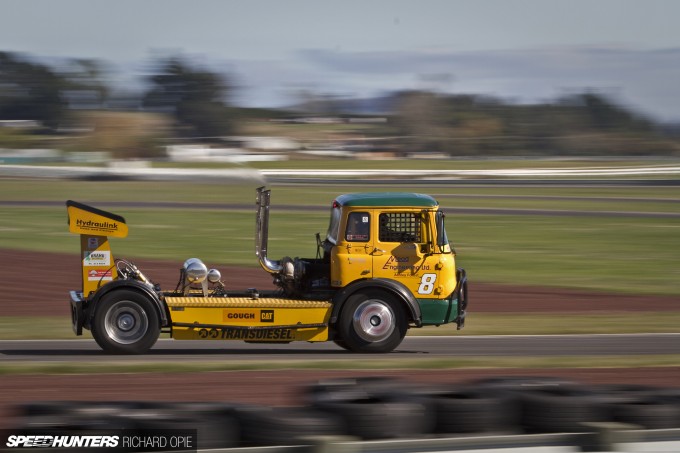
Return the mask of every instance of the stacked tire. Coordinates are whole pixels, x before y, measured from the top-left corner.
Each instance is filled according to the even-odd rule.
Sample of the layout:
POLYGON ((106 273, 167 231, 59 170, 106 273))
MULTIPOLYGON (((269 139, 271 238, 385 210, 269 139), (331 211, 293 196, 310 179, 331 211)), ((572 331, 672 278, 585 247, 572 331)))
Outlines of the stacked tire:
POLYGON ((364 440, 443 437, 484 434, 573 433, 593 432, 600 425, 612 422, 631 429, 680 429, 680 389, 639 386, 589 386, 550 377, 507 377, 478 380, 462 384, 439 386, 413 385, 393 378, 373 377, 319 382, 302 389, 300 407, 272 407, 216 402, 212 403, 128 402, 50 402, 26 404, 20 407, 19 429, 38 432, 46 429, 75 434, 85 431, 122 430, 138 435, 158 430, 196 430, 199 449, 286 445, 309 445, 316 439, 327 438, 364 440))
POLYGON ((434 424, 433 415, 427 399, 404 387, 400 381, 387 378, 366 378, 364 379, 350 379, 318 383, 306 389, 308 400, 312 408, 323 413, 337 415, 343 421, 347 435, 366 440, 420 437, 431 432, 434 424))

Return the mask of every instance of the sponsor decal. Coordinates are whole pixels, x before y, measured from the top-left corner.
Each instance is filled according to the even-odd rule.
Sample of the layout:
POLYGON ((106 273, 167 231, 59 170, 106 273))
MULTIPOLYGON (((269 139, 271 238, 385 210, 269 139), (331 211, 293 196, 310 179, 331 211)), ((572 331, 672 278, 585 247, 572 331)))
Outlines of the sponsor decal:
POLYGON ((112 269, 92 269, 87 271, 88 281, 98 281, 105 280, 103 281, 112 280, 112 269))
POLYGON ((237 310, 231 309, 223 311, 223 321, 228 323, 235 324, 233 323, 239 324, 240 323, 249 324, 257 320, 257 310, 237 310))
POLYGON ((87 267, 91 267, 110 266, 111 262, 111 252, 107 250, 108 251, 85 251, 84 254, 83 265, 87 267))
POLYGON ((226 318, 229 319, 255 319, 255 314, 253 313, 227 313, 226 318))
POLYGON ((114 222, 104 221, 99 222, 92 220, 88 220, 76 219, 76 226, 84 230, 90 230, 100 232, 114 232, 118 230, 118 224, 114 222))
POLYGON ((87 240, 87 245, 88 249, 92 250, 96 250, 99 246, 99 239, 95 237, 88 237, 87 240))
POLYGON ((425 265, 417 266, 414 264, 410 264, 410 257, 406 256, 404 257, 394 256, 390 256, 383 266, 382 269, 384 270, 393 271, 397 273, 404 273, 402 272, 410 271, 414 274, 420 271, 425 271, 430 270, 430 265, 425 265))
POLYGON ((204 329, 199 329, 198 334, 201 339, 245 340, 260 340, 258 341, 277 340, 291 341, 295 340, 295 333, 293 329, 288 329, 284 328, 278 329, 254 330, 242 329, 218 328, 204 329))
POLYGON ((273 323, 274 321, 274 310, 261 310, 260 315, 260 321, 263 322, 268 322, 273 323))

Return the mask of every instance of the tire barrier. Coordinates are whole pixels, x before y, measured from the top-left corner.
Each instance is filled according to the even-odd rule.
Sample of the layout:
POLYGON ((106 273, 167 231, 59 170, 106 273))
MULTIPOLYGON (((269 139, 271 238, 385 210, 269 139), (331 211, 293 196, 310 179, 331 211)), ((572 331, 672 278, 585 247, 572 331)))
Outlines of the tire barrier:
POLYGON ((638 430, 680 429, 680 388, 616 385, 586 385, 550 377, 507 377, 476 380, 462 384, 443 386, 416 385, 393 378, 374 377, 319 382, 302 389, 299 407, 273 407, 215 402, 78 402, 66 401, 27 403, 17 408, 16 430, 58 429, 68 433, 89 430, 123 429, 141 432, 157 429, 182 429, 197 430, 198 449, 278 446, 285 445, 309 445, 310 439, 330 437, 364 440, 405 439, 432 439, 464 435, 514 435, 544 433, 587 433, 599 426, 614 424, 638 430))
POLYGON ((304 444, 304 437, 319 436, 328 436, 341 435, 346 430, 342 419, 331 414, 323 413, 307 407, 277 407, 273 408, 254 406, 240 408, 236 414, 241 427, 241 443, 245 446, 256 446, 295 445, 304 444))

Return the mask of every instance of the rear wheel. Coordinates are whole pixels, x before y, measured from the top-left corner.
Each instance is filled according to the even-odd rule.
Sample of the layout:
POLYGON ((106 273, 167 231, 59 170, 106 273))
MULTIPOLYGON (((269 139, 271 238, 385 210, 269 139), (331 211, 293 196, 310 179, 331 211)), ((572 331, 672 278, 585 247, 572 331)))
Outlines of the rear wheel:
POLYGON ((353 295, 349 298, 343 307, 339 323, 339 328, 344 348, 354 352, 371 352, 380 353, 389 352, 396 348, 402 341, 407 331, 407 321, 403 308, 394 297, 384 291, 366 290, 353 295))
POLYGON ((91 330, 95 340, 104 351, 119 354, 140 354, 149 350, 156 342, 160 333, 160 322, 158 313, 152 300, 137 292, 128 290, 118 290, 107 294, 100 301, 95 312, 91 330))

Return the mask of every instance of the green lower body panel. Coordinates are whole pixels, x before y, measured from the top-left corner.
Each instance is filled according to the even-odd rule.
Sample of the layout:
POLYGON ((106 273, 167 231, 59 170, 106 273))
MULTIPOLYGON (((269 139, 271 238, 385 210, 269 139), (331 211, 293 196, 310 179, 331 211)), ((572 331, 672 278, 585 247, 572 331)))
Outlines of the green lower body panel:
POLYGON ((436 325, 449 323, 455 321, 458 315, 458 300, 454 297, 447 299, 417 299, 420 305, 423 325, 436 325))

